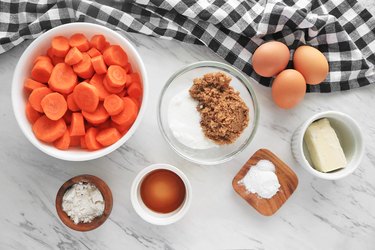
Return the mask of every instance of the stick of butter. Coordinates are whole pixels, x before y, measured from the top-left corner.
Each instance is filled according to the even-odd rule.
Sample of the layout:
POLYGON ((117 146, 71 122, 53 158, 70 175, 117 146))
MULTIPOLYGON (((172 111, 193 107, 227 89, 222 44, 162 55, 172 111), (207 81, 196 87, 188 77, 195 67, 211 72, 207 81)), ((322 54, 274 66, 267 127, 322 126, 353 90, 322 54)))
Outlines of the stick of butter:
POLYGON ((308 127, 304 136, 304 140, 307 146, 314 168, 322 172, 330 172, 345 167, 347 163, 346 158, 335 131, 331 126, 329 120, 326 118, 324 118, 314 122, 308 127))

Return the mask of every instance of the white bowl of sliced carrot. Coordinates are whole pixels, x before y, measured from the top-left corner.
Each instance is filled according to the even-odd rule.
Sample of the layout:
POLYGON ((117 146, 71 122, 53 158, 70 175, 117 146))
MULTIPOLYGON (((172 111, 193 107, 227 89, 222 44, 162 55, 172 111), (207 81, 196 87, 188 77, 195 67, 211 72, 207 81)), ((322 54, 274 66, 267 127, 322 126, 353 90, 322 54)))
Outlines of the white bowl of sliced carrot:
POLYGON ((114 31, 103 26, 89 23, 72 23, 59 26, 44 33, 29 45, 21 57, 15 69, 12 86, 12 100, 15 117, 21 129, 30 142, 42 151, 49 155, 60 159, 72 161, 84 161, 98 158, 108 154, 120 147, 134 134, 144 114, 148 91, 146 70, 138 52, 128 40, 114 31))

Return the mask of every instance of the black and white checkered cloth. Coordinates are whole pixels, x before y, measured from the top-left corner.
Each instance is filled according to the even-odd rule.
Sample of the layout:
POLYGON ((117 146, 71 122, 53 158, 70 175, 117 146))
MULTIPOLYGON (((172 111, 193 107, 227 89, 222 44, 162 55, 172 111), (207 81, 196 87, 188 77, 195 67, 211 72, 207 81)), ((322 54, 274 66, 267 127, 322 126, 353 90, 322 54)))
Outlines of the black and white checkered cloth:
POLYGON ((61 24, 78 21, 96 22, 111 28, 169 39, 174 39, 185 42, 205 45, 227 61, 263 85, 269 86, 272 81, 268 78, 261 78, 253 70, 251 64, 252 53, 261 44, 269 40, 278 40, 286 44, 292 51, 302 44, 308 44, 317 48, 324 53, 330 64, 330 73, 325 82, 319 85, 308 86, 308 92, 328 92, 353 89, 375 82, 375 20, 370 13, 354 0, 121 0, 92 2, 88 0, 0 0, 0 54, 26 40, 35 38, 45 31, 61 24))

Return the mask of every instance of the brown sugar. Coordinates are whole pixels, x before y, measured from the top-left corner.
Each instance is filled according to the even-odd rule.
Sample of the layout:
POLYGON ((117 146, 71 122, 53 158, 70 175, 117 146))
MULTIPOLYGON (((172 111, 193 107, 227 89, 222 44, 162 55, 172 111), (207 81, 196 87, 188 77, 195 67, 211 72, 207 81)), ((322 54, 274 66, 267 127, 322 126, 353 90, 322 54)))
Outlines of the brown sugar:
POLYGON ((200 123, 205 136, 212 140, 218 144, 230 144, 236 141, 236 140, 248 125, 249 121, 249 110, 237 91, 230 85, 231 77, 222 72, 204 74, 202 78, 195 78, 193 85, 189 90, 191 97, 199 102, 196 109, 200 112, 201 119, 200 123))

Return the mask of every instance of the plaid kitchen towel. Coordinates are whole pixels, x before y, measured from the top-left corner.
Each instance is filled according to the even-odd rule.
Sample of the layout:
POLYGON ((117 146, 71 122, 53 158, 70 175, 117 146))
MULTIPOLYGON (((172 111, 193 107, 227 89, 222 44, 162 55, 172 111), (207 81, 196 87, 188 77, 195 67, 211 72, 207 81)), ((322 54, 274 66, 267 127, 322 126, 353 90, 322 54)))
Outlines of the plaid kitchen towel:
POLYGON ((96 22, 115 29, 169 39, 174 39, 184 42, 204 45, 257 81, 266 86, 270 86, 272 79, 259 77, 253 70, 251 64, 252 54, 259 45, 269 40, 278 40, 288 45, 292 52, 301 44, 307 44, 315 47, 325 54, 329 62, 330 72, 325 82, 319 85, 308 86, 308 92, 328 92, 346 90, 367 85, 375 81, 375 20, 370 13, 354 0, 130 0, 94 1, 84 0, 0 0, 0 54, 26 40, 35 38, 45 31, 61 24, 78 21, 96 22))

